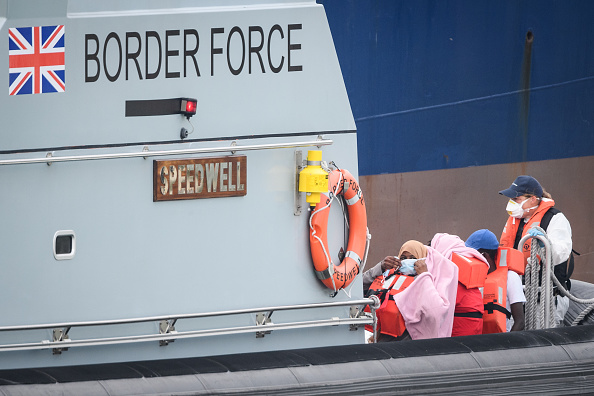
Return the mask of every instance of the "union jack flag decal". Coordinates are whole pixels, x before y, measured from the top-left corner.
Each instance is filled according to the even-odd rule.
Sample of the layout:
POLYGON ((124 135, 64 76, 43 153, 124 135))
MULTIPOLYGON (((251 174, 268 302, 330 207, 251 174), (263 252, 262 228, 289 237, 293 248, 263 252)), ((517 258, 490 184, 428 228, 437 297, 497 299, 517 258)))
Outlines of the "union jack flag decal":
POLYGON ((65 50, 64 39, 65 25, 56 26, 42 26, 18 28, 9 28, 9 95, 33 94, 65 91, 65 50))

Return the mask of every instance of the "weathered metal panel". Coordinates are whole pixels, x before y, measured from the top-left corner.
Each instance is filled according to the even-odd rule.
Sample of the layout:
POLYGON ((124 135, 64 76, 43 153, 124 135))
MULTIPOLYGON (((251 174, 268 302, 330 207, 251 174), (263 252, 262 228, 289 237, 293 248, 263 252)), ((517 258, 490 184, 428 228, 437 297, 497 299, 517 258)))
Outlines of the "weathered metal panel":
MULTIPOLYGON (((321 145, 324 160, 334 162, 358 175, 355 126, 323 8, 312 1, 258 2, 257 6, 235 1, 156 3, 146 2, 106 3, 90 1, 59 2, 53 7, 44 1, 8 2, 8 18, 0 30, 0 74, 11 79, 22 78, 17 70, 9 71, 9 28, 63 26, 65 92, 10 95, 7 83, 0 99, 2 122, 0 145, 0 185, 6 186, 1 197, 0 261, 4 269, 0 289, 6 303, 0 326, 27 325, 146 317, 361 299, 361 279, 353 283, 350 297, 343 293, 335 296, 315 277, 309 251, 308 212, 295 216, 296 150, 318 149, 317 145, 299 146, 323 134, 332 144, 321 145), (247 177, 249 188, 246 195, 212 199, 153 202, 153 161, 179 161, 174 153, 154 159, 152 153, 193 149, 207 150, 180 157, 197 163, 213 156, 239 155, 250 165, 241 177, 247 177), (199 111, 189 120, 180 114, 126 117, 126 101, 196 97, 199 111), (61 230, 75 235, 77 249, 70 259, 55 260, 52 247, 54 237, 61 230), (181 127, 191 132, 186 140, 179 139, 181 127), (242 146, 267 146, 243 152, 242 146), (60 161, 45 165, 46 156, 60 161), (14 164, 13 159, 32 162, 14 164)), ((348 326, 276 331, 258 339, 254 333, 182 339, 161 348, 158 342, 72 348, 54 356, 51 349, 0 353, 0 368, 63 365, 182 357, 364 342, 362 331, 349 331, 348 326)), ((119 326, 75 327, 68 334, 71 340, 159 333, 159 322, 119 326)), ((174 327, 179 331, 256 325, 256 315, 243 315, 181 321, 174 327)), ((349 306, 319 311, 276 312, 272 318, 277 323, 349 316, 349 306)), ((52 329, 0 334, 1 344, 52 341, 52 329)), ((330 242, 333 247, 342 244, 342 233, 337 233, 330 242)), ((343 218, 334 216, 330 221, 342 230, 343 218)))

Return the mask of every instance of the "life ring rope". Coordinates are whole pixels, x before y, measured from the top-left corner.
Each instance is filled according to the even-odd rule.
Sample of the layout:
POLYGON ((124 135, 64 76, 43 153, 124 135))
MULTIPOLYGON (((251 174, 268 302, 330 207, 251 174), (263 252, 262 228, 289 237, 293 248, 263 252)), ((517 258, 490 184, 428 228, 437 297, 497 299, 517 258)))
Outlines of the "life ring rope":
POLYGON ((322 201, 316 206, 309 219, 311 251, 316 275, 326 286, 334 291, 335 295, 339 290, 343 290, 349 295, 345 289, 360 274, 366 260, 369 246, 370 235, 367 226, 367 220, 365 206, 362 192, 357 182, 351 174, 346 170, 337 169, 330 172, 328 180, 328 194, 322 194, 322 201), (340 264, 335 265, 332 260, 328 251, 327 236, 327 222, 331 205, 340 194, 347 206, 348 220, 342 200, 338 201, 343 209, 343 214, 349 237, 345 255, 340 264))
POLYGON ((333 274, 334 274, 333 269, 334 265, 327 251, 326 247, 327 243, 326 243, 316 234, 316 230, 312 224, 312 220, 314 216, 321 211, 329 209, 336 195, 332 191, 336 191, 341 182, 343 178, 342 172, 340 174, 340 178, 335 188, 329 188, 329 202, 324 206, 319 209, 314 210, 309 219, 309 224, 311 232, 310 236, 318 241, 323 250, 328 266, 326 270, 320 271, 315 270, 317 278, 323 281, 324 280, 330 278, 332 282, 334 292, 337 292, 336 285, 333 274))

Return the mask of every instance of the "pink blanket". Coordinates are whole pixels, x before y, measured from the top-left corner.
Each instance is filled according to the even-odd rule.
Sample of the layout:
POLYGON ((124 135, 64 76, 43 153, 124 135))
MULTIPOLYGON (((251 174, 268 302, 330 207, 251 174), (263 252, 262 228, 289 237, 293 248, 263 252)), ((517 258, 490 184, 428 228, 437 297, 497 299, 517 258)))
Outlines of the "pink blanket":
POLYGON ((418 275, 408 288, 394 296, 396 304, 402 315, 409 333, 412 339, 421 339, 451 336, 458 281, 458 267, 435 249, 428 247, 426 261, 428 271, 418 275))
POLYGON ((488 267, 489 264, 482 254, 481 254, 475 249, 467 247, 463 241, 458 236, 445 233, 438 233, 433 238, 431 242, 431 246, 438 251, 445 257, 451 260, 453 252, 469 258, 474 257, 484 262, 488 267))

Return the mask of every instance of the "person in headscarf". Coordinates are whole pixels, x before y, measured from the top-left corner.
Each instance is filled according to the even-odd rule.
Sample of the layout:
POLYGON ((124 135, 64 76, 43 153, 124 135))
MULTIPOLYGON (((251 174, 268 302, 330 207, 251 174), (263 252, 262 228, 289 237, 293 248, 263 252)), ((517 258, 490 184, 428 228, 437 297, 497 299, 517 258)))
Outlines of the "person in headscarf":
MULTIPOLYGON (((415 262, 419 259, 425 258, 427 254, 427 247, 418 241, 410 240, 403 244, 397 256, 388 256, 374 267, 364 274, 364 278, 375 272, 379 274, 369 284, 366 295, 374 294, 378 296, 383 304, 376 311, 378 326, 377 342, 404 340, 410 338, 403 319, 394 301, 393 297, 404 290, 413 282, 416 275, 415 262)), ((366 330, 371 331, 370 325, 366 330)))
POLYGON ((451 336, 458 278, 458 267, 433 247, 426 246, 426 260, 416 260, 414 266, 416 275, 414 281, 401 293, 396 294, 393 298, 406 326, 407 331, 412 339, 421 339, 451 336))
POLYGON ((385 271, 393 269, 398 270, 401 264, 399 260, 409 258, 422 258, 426 257, 426 246, 419 241, 409 240, 402 245, 398 254, 398 256, 387 256, 373 267, 363 273, 362 277, 363 279, 363 285, 364 293, 366 293, 372 283, 378 276, 382 275, 385 271), (406 253, 404 257, 402 253, 406 253))

